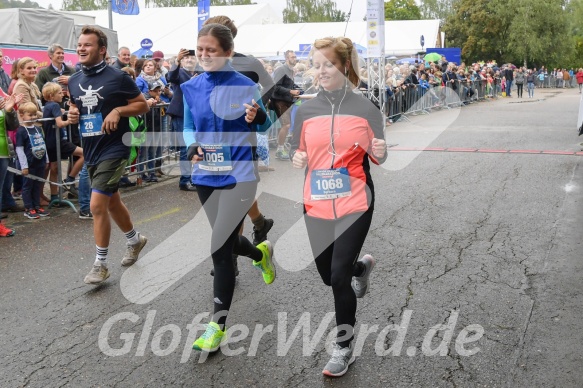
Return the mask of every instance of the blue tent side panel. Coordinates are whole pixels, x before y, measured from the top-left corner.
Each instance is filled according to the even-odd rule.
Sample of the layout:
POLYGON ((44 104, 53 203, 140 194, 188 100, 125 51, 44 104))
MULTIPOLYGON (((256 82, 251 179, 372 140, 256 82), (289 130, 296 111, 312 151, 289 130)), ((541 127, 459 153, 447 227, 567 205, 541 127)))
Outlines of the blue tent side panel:
POLYGON ((426 54, 428 54, 434 52, 445 56, 448 62, 452 62, 458 65, 461 63, 461 48, 427 48, 426 50, 426 54))
POLYGON ((132 53, 133 54, 137 56, 139 58, 144 58, 148 56, 150 57, 154 54, 153 53, 151 50, 147 49, 140 48, 140 49, 132 53))

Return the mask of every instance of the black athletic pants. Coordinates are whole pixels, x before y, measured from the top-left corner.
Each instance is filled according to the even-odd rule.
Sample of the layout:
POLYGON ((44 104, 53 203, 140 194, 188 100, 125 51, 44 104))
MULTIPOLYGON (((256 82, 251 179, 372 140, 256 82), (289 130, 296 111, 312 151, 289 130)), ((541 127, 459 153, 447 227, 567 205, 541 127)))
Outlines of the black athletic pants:
POLYGON ((245 237, 238 234, 245 217, 254 201, 257 188, 257 182, 241 182, 237 184, 219 188, 196 185, 199 198, 212 228, 211 247, 211 252, 214 268, 214 316, 211 320, 223 326, 226 321, 226 317, 232 301, 235 285, 235 272, 232 254, 249 257, 256 261, 260 261, 263 256, 262 252, 257 248, 245 237))
POLYGON ((353 331, 356 320, 355 314, 357 305, 356 297, 351 285, 352 276, 362 271, 356 264, 371 224, 373 211, 373 205, 365 213, 357 213, 346 216, 338 220, 327 220, 304 216, 311 246, 317 268, 322 279, 325 284, 332 287, 336 314, 336 322, 339 329, 337 339, 346 336, 347 340, 339 341, 338 344, 342 347, 348 346, 353 338, 353 331))

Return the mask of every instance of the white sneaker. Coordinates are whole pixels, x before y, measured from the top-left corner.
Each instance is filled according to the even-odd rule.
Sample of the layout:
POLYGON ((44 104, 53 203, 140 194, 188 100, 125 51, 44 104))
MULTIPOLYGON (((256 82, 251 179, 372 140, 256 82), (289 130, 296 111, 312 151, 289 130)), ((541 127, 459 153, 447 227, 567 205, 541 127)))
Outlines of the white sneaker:
POLYGON ((354 291, 357 298, 363 298, 368 291, 369 277, 375 265, 375 260, 370 254, 366 254, 359 261, 365 265, 365 269, 361 276, 354 276, 352 279, 352 287, 354 291))
POLYGON ((147 242, 147 238, 139 234, 139 242, 132 245, 128 244, 127 247, 126 252, 121 262, 121 266, 129 266, 134 264, 138 259, 139 254, 147 242))
POLYGON ((91 270, 84 279, 84 284, 94 285, 98 285, 104 282, 110 275, 106 265, 94 264, 91 270))
POLYGON ((354 340, 351 342, 349 347, 341 348, 337 343, 333 343, 333 351, 331 359, 328 362, 322 372, 325 375, 331 377, 338 377, 343 376, 347 372, 350 365, 355 361, 355 357, 353 354, 353 346, 354 340))

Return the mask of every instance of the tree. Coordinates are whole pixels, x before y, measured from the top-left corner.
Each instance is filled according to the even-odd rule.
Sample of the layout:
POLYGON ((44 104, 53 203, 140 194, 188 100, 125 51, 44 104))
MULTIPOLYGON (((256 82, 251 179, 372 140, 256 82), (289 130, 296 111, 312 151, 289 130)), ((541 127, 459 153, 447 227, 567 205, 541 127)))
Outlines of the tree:
POLYGON ((384 3, 385 19, 388 20, 421 20, 421 13, 419 7, 416 5, 414 0, 390 0, 384 3))
POLYGON ((481 3, 474 0, 461 0, 454 5, 454 14, 447 19, 443 27, 446 38, 446 47, 461 47, 463 60, 467 62, 478 60, 485 60, 494 59, 500 64, 504 58, 508 62, 508 37, 511 18, 515 16, 515 12, 508 12, 508 0, 492 0, 481 3))
POLYGON ((34 2, 32 2, 29 0, 22 1, 16 0, 0 0, 0 9, 7 8, 41 8, 38 3, 34 2))
POLYGON ((103 10, 108 8, 108 0, 63 0, 62 7, 63 10, 70 11, 99 10, 103 10))
POLYGON ((565 66, 569 56, 573 50, 569 36, 567 14, 564 0, 491 0, 480 4, 474 0, 460 0, 455 3, 453 16, 448 17, 443 27, 446 37, 446 47, 461 47, 463 60, 467 62, 493 59, 500 63, 511 62, 518 65, 525 61, 536 64, 549 66, 552 64, 565 66))
POLYGON ((535 61, 543 64, 552 63, 563 67, 567 66, 566 59, 570 56, 573 49, 569 35, 569 28, 563 0, 529 0, 528 2, 520 0, 510 0, 512 8, 516 11, 509 27, 508 49, 514 60, 525 63, 535 61))
POLYGON ((421 2, 419 7, 421 14, 422 19, 439 19, 444 20, 453 14, 454 10, 454 4, 459 0, 425 0, 421 2))
POLYGON ((283 12, 283 19, 284 23, 298 23, 321 22, 342 22, 346 20, 346 14, 336 8, 336 3, 331 0, 287 0, 287 5, 283 12))

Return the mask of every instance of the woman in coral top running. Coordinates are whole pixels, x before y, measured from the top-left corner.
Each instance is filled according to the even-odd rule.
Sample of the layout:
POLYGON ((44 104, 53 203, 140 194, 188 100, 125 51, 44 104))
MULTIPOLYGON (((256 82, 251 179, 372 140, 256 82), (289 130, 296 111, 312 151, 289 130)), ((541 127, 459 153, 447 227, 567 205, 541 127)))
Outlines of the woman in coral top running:
POLYGON ((321 88, 316 97, 300 106, 295 119, 291 151, 292 160, 294 168, 305 168, 305 181, 303 189, 304 217, 317 269, 324 283, 332 288, 334 299, 338 333, 331 358, 322 373, 329 376, 343 376, 354 359, 353 350, 353 335, 357 302, 355 298, 362 298, 367 293, 369 276, 374 266, 374 259, 369 254, 357 260, 371 224, 374 206, 374 187, 369 171, 370 167, 369 160, 376 164, 386 161, 386 148, 383 118, 379 110, 367 99, 351 90, 360 82, 354 67, 359 66, 356 50, 348 38, 341 37, 315 40, 313 62, 321 88))

